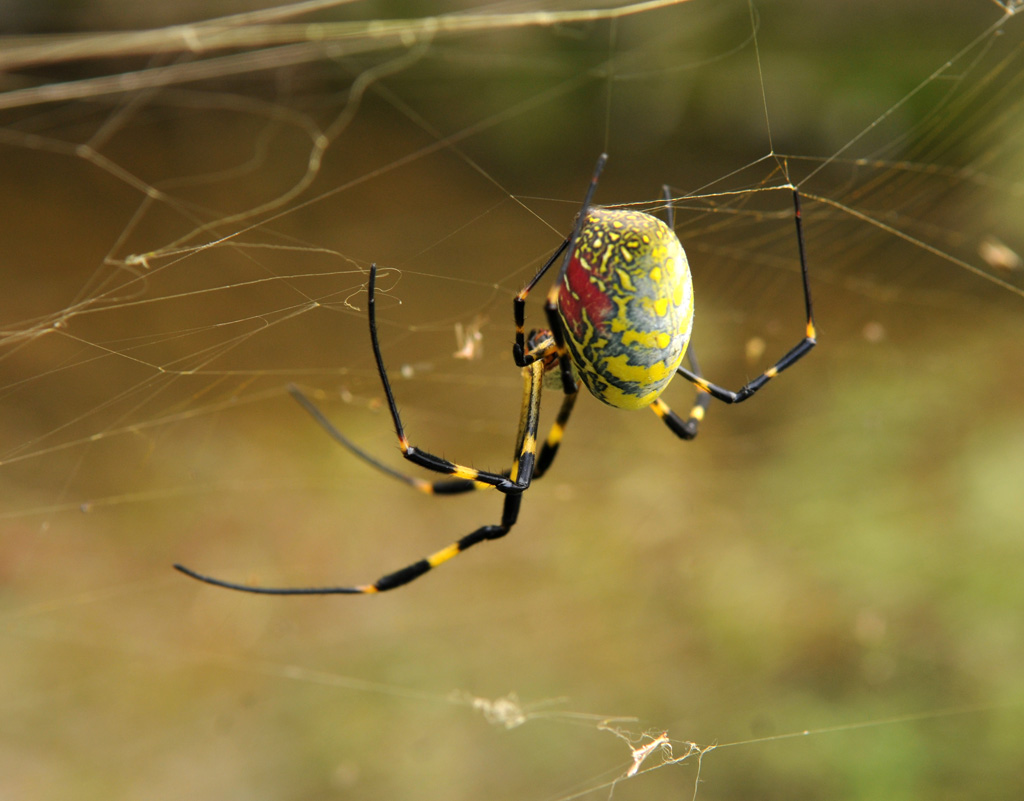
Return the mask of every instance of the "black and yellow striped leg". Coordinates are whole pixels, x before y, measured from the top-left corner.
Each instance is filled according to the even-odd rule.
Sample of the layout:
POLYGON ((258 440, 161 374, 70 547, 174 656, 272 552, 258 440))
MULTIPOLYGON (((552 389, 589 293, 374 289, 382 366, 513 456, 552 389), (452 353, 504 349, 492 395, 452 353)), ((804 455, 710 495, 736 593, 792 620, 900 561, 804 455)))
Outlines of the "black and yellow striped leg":
POLYGON ((513 355, 516 366, 525 367, 545 354, 535 351, 527 353, 527 347, 525 329, 525 317, 526 301, 529 294, 554 263, 563 253, 571 241, 568 237, 561 244, 557 250, 524 288, 513 298, 513 311, 516 330, 513 348, 513 355))
POLYGON ((517 440, 515 457, 512 468, 508 472, 514 488, 505 491, 501 523, 483 526, 442 549, 397 571, 387 574, 371 584, 348 586, 331 586, 295 588, 263 587, 227 581, 202 574, 178 564, 174 565, 177 570, 195 579, 218 587, 257 594, 283 595, 371 594, 396 588, 412 581, 471 547, 482 542, 499 538, 507 534, 517 520, 523 493, 535 475, 537 438, 543 370, 541 362, 524 368, 524 400, 517 440))
MULTIPOLYGON (((699 432, 699 424, 704 418, 711 396, 705 391, 698 389, 697 395, 686 419, 673 412, 669 406, 659 398, 649 407, 668 427, 675 434, 680 438, 686 440, 693 440, 699 432)), ((687 357, 694 375, 701 376, 699 365, 692 345, 688 348, 687 357)))
POLYGON ((293 588, 262 587, 231 582, 204 575, 180 565, 174 565, 177 570, 199 581, 226 589, 266 595, 289 595, 372 594, 397 588, 414 580, 477 544, 502 537, 510 531, 517 519, 522 497, 521 493, 505 495, 501 524, 483 526, 442 549, 401 569, 385 575, 371 584, 350 586, 293 588))
POLYGON ((377 267, 374 263, 370 269, 368 284, 368 315, 371 344, 382 385, 402 454, 406 459, 419 466, 432 471, 448 475, 459 480, 484 483, 503 491, 512 491, 520 488, 508 474, 488 472, 455 463, 411 445, 405 434, 404 429, 384 363, 379 343, 376 322, 376 304, 375 291, 377 267))
MULTIPOLYGON (((678 437, 685 440, 692 440, 697 436, 700 423, 703 419, 711 396, 699 388, 695 400, 686 419, 681 417, 673 411, 664 401, 659 398, 649 407, 668 427, 678 437)), ((665 201, 667 223, 674 232, 674 208, 671 202, 671 191, 669 185, 663 185, 663 196, 665 201)), ((691 343, 687 350, 686 358, 689 363, 693 376, 702 377, 701 372, 694 347, 691 343)))
POLYGON ((601 174, 607 160, 607 154, 602 153, 597 162, 579 214, 576 220, 573 231, 559 270, 545 301, 545 310, 559 362, 563 390, 566 395, 575 393, 577 389, 576 381, 572 373, 572 362, 565 343, 565 337, 558 309, 558 296, 574 251, 601 174))
MULTIPOLYGON (((294 588, 284 587, 263 587, 226 581, 202 574, 178 564, 174 565, 177 570, 197 580, 223 588, 259 594, 282 595, 370 594, 392 589, 410 582, 476 544, 504 536, 516 522, 523 492, 529 487, 537 466, 537 439, 544 368, 543 362, 539 361, 523 368, 524 392, 513 462, 509 470, 501 474, 473 472, 477 475, 500 478, 491 485, 505 494, 501 522, 495 525, 485 525, 448 546, 400 570, 386 575, 371 584, 361 585, 294 588)), ((473 480, 463 473, 472 469, 464 468, 408 446, 403 433, 377 344, 372 304, 370 310, 371 334, 381 376, 400 440, 408 448, 425 457, 415 463, 438 472, 454 472, 449 465, 462 473, 456 479, 464 481, 473 480)), ((402 479, 402 474, 392 471, 356 448, 355 452, 380 469, 402 479)), ((371 269, 370 294, 372 300, 376 267, 371 269)), ((351 448, 352 444, 342 436, 339 441, 351 448)), ((328 425, 328 431, 334 435, 333 426, 328 425)))
POLYGON ((773 378, 805 356, 816 344, 816 332, 814 323, 812 302, 806 258, 799 192, 795 188, 793 194, 798 245, 807 321, 804 338, 766 371, 736 391, 732 391, 711 383, 695 372, 680 367, 677 372, 702 390, 719 400, 728 403, 742 402, 752 396, 773 378))
POLYGON ((527 354, 524 329, 526 297, 563 252, 562 261, 554 282, 546 297, 545 312, 559 364, 563 390, 566 395, 574 394, 577 389, 560 317, 558 311, 558 295, 601 174, 607 160, 607 154, 601 154, 597 162, 580 211, 576 219, 571 236, 564 242, 524 289, 519 292, 513 301, 516 330, 516 341, 513 347, 513 354, 517 365, 522 366, 548 354, 534 350, 527 354))
MULTIPOLYGON (((532 479, 539 476, 539 463, 536 457, 536 437, 539 420, 540 395, 542 390, 543 366, 539 361, 524 368, 524 399, 516 445, 516 458, 508 476, 519 485, 517 491, 505 493, 501 522, 496 525, 485 525, 444 548, 395 572, 385 575, 372 584, 349 588, 332 589, 328 592, 354 592, 368 594, 386 591, 405 585, 453 558, 476 544, 505 536, 516 523, 522 499, 522 493, 529 485, 532 479)), ((550 433, 544 449, 553 440, 550 433)), ((556 438, 554 449, 558 450, 556 438)), ((547 461, 553 458, 553 451, 547 461)))
POLYGON ((533 478, 538 479, 548 470, 556 455, 566 426, 578 396, 578 391, 571 394, 564 395, 561 407, 555 420, 541 449, 538 457, 533 478))
MULTIPOLYGON (((314 419, 334 440, 375 469, 400 481, 425 494, 436 495, 449 495, 485 489, 494 489, 493 485, 466 479, 443 479, 431 482, 400 472, 381 462, 358 446, 342 433, 329 421, 321 410, 297 387, 291 385, 289 391, 314 419)), ((533 475, 534 480, 540 478, 550 466, 557 452, 569 417, 579 393, 564 396, 561 408, 539 452, 533 475)))
POLYGON ((486 525, 465 536, 443 549, 406 567, 382 577, 372 584, 349 589, 339 588, 336 592, 352 592, 368 594, 386 591, 405 585, 477 544, 505 536, 516 522, 522 498, 522 493, 505 494, 501 523, 496 525, 486 525))
POLYGON ((398 480, 425 494, 448 495, 483 489, 493 489, 492 485, 467 479, 443 479, 432 482, 402 473, 381 462, 355 444, 327 419, 326 415, 296 386, 292 385, 288 388, 291 395, 334 440, 356 456, 377 470, 398 480))

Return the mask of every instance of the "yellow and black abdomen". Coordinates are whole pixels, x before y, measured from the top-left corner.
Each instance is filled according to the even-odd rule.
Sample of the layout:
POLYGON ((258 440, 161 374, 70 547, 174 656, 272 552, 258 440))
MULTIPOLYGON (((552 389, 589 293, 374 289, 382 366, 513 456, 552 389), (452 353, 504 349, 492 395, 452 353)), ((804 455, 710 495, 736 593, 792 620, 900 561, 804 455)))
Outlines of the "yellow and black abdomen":
POLYGON ((623 409, 642 409, 657 399, 678 369, 689 341, 693 319, 692 283, 686 255, 674 231, 660 219, 639 211, 591 208, 587 212, 558 297, 558 307, 566 337, 566 345, 579 377, 595 397, 608 404, 623 409))

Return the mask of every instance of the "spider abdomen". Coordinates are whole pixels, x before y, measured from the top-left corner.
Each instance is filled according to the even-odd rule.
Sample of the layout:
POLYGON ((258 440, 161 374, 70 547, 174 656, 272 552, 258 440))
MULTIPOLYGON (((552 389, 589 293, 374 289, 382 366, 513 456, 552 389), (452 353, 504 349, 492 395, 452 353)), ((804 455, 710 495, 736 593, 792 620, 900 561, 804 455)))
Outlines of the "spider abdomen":
POLYGON ((566 337, 566 344, 579 377, 595 397, 608 404, 623 409, 642 409, 657 399, 678 369, 689 341, 693 319, 692 283, 686 255, 674 231, 659 219, 640 211, 592 208, 588 210, 558 295, 558 307, 566 337))

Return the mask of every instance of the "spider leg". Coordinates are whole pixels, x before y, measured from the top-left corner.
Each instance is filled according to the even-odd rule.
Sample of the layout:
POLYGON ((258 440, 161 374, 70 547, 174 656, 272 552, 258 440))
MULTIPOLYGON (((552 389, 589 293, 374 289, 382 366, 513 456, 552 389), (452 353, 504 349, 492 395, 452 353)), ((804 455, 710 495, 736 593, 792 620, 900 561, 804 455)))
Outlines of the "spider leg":
MULTIPOLYGON (((369 594, 385 591, 407 584, 476 544, 505 536, 516 522, 523 492, 528 488, 534 475, 537 459, 537 439, 544 368, 543 360, 523 368, 524 391, 513 464, 504 474, 479 474, 500 478, 505 486, 494 485, 505 492, 501 523, 482 526, 444 548, 397 571, 387 574, 371 584, 359 585, 294 588, 282 587, 263 587, 226 581, 202 574, 179 564, 174 565, 175 569, 194 579, 223 588, 258 594, 286 595, 369 594)), ((401 442, 405 441, 377 345, 371 304, 371 329, 375 353, 401 442)), ((357 449, 370 463, 399 478, 403 475, 392 471, 357 449)), ((370 295, 372 303, 375 270, 373 266, 370 277, 370 295)), ((433 462, 424 461, 416 463, 430 467, 433 462)), ((444 462, 437 457, 425 454, 429 459, 444 462)))
POLYGON ((403 473, 383 463, 359 447, 339 430, 313 402, 298 387, 291 385, 287 389, 295 399, 326 432, 337 442, 356 456, 377 470, 398 480, 425 494, 455 494, 483 489, 493 489, 493 485, 466 479, 443 479, 432 482, 403 473))
MULTIPOLYGON (((698 389, 694 403, 686 420, 679 416, 660 398, 653 403, 649 407, 659 418, 663 420, 670 430, 680 438, 686 440, 692 440, 698 435, 699 424, 703 419, 711 396, 705 391, 698 389)), ((663 188, 663 197, 665 201, 667 224, 674 232, 674 208, 671 202, 671 188, 666 184, 663 188)), ((702 376, 694 347, 690 344, 687 350, 686 358, 689 362, 693 375, 702 376)))
POLYGON ((521 493, 505 495, 501 523, 497 525, 486 525, 463 537, 441 550, 406 567, 382 577, 372 584, 354 588, 361 593, 373 593, 387 591, 408 583, 455 557, 474 545, 505 536, 516 522, 522 498, 521 493))
MULTIPOLYGON (((466 479, 444 479, 431 482, 400 472, 381 462, 348 439, 298 387, 291 385, 288 390, 313 418, 333 439, 359 458, 379 471, 396 479, 425 494, 436 495, 458 494, 483 489, 493 489, 493 485, 466 479)), ((539 479, 550 466, 559 447, 564 430, 578 394, 564 396, 562 406, 544 442, 537 458, 533 479, 539 479)))
POLYGON ((474 545, 502 537, 509 532, 516 521, 522 498, 521 494, 507 494, 504 499, 504 506, 500 524, 483 526, 440 550, 403 568, 383 576, 372 583, 364 585, 293 588, 263 587, 226 581, 202 574, 178 564, 174 565, 175 569, 190 577, 208 584, 228 589, 256 594, 279 595, 372 594, 389 590, 405 585, 458 555, 474 545))
POLYGON ((578 391, 563 396, 562 404, 555 420, 539 453, 533 478, 538 479, 543 476, 550 466, 556 455, 566 426, 578 396, 578 391))
MULTIPOLYGON (((525 301, 529 293, 558 258, 560 254, 564 254, 557 276, 547 295, 544 308, 559 362, 563 389, 567 396, 576 392, 576 383, 572 374, 571 361, 565 342, 564 332, 558 310, 558 295, 601 174, 607 160, 607 154, 601 154, 597 162, 580 211, 576 219, 572 234, 560 247, 523 290, 518 293, 513 302, 516 327, 516 343, 512 351, 516 362, 520 366, 530 363, 531 355, 524 352, 525 342, 523 327, 525 320, 525 301)), ((540 358, 536 353, 531 358, 540 358)))
POLYGON ((526 300, 530 292, 569 245, 570 238, 566 238, 551 257, 524 288, 513 298, 513 311, 516 330, 513 352, 514 360, 517 366, 524 367, 546 354, 536 352, 526 353, 525 317, 526 300))
POLYGON ((597 162, 567 249, 555 280, 547 295, 544 308, 549 324, 559 361, 564 394, 573 394, 576 390, 576 383, 572 374, 571 359, 565 344, 565 337, 558 311, 558 296, 595 191, 601 173, 607 160, 607 154, 602 153, 597 162))
POLYGON ((813 317, 813 310, 804 243, 799 192, 795 188, 793 194, 798 245, 807 321, 805 335, 803 339, 763 373, 736 391, 729 390, 707 381, 697 373, 681 367, 677 370, 678 374, 695 384, 699 389, 726 403, 736 403, 741 402, 752 396, 773 378, 805 356, 816 345, 816 332, 813 317))
MULTIPOLYGON (((711 397, 709 393, 698 388, 697 394, 686 420, 677 414, 660 398, 656 400, 649 407, 657 416, 663 420, 670 430, 680 438, 686 440, 692 440, 698 435, 699 424, 703 419, 711 397)), ((693 373, 699 377, 701 373, 692 344, 687 350, 687 358, 693 373)))
MULTIPOLYGON (((525 489, 532 474, 535 452, 524 450, 520 457, 520 463, 510 471, 501 473, 489 472, 458 464, 411 445, 406 435, 384 364, 377 333, 375 307, 375 283, 377 267, 374 263, 370 270, 368 286, 368 315, 372 348, 401 451, 404 458, 426 469, 451 476, 462 481, 479 482, 493 486, 502 492, 520 492, 525 489), (529 461, 529 471, 524 471, 525 461, 529 461), (525 483, 516 475, 526 475, 525 483)), ((536 406, 539 415, 540 373, 544 367, 539 362, 524 368, 524 372, 536 372, 536 406)), ((530 444, 535 447, 535 440, 530 444)))

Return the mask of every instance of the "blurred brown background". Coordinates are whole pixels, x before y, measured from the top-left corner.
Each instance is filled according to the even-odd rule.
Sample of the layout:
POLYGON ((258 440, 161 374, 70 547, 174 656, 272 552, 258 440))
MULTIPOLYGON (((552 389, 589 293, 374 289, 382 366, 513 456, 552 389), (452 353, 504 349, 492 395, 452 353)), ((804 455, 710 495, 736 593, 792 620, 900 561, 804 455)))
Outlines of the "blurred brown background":
MULTIPOLYGON (((269 39, 289 18, 225 49, 180 51, 181 30, 165 29, 139 52, 87 35, 88 58, 66 60, 53 33, 155 28, 252 7, 93 3, 10 6, 0 100, 0 798, 46 798, 604 798, 632 764, 628 744, 598 726, 605 716, 635 716, 619 728, 718 748, 703 756, 697 798, 1021 798, 1024 524, 1024 285, 1020 265, 1024 173, 1020 22, 989 1, 901 3, 763 3, 686 3, 619 18, 424 34, 428 4, 355 3, 296 19, 358 25, 331 45, 269 39), (295 381, 361 446, 401 468, 365 331, 365 268, 382 264, 381 341, 412 442, 479 468, 504 468, 514 439, 521 381, 511 361, 511 299, 569 230, 598 152, 611 154, 597 200, 656 209, 666 182, 694 274, 700 363, 711 379, 736 389, 798 340, 804 329, 786 168, 802 189, 820 347, 749 404, 712 407, 696 442, 678 443, 650 413, 624 414, 582 397, 553 471, 527 492, 517 529, 401 590, 374 598, 265 598, 203 587, 171 571, 174 561, 227 578, 278 586, 368 582, 498 517, 497 495, 428 499, 373 471, 333 444, 285 391, 295 381), (534 716, 515 729, 489 724, 471 700, 514 695, 534 716), (481 331, 482 352, 459 360, 457 326, 481 331), (400 44, 365 20, 413 19, 400 44), (137 81, 128 92, 73 82, 111 75, 137 81), (226 74, 198 79, 187 70, 211 63, 226 74), (41 103, 54 86, 78 96, 41 103)), ((616 784, 615 799, 691 797, 697 758, 616 784)), ((533 10, 533 6, 462 7, 464 18, 533 10)), ((693 396, 681 380, 666 397, 681 412, 693 396)))

